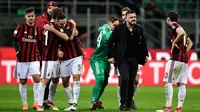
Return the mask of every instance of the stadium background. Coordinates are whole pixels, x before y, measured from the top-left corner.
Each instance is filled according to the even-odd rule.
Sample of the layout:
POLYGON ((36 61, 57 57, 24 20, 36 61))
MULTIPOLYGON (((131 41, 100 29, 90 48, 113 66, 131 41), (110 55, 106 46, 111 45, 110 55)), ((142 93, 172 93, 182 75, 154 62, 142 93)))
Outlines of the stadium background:
MULTIPOLYGON (((80 100, 80 107, 79 111, 87 111, 90 105, 92 84, 95 82, 88 60, 89 56, 92 54, 98 35, 97 28, 107 22, 107 18, 112 15, 116 15, 120 18, 120 9, 127 6, 137 12, 137 18, 139 23, 143 25, 148 47, 149 48, 150 60, 145 66, 141 68, 142 73, 140 77, 140 87, 135 98, 138 106, 137 112, 153 112, 164 105, 164 90, 162 81, 166 60, 169 59, 169 54, 170 42, 169 35, 165 19, 165 13, 170 10, 174 10, 178 11, 180 18, 179 22, 190 37, 194 44, 193 48, 189 54, 190 58, 189 67, 187 94, 186 100, 184 106, 184 112, 200 112, 200 105, 198 93, 200 93, 199 87, 200 83, 200 38, 200 0, 154 0, 135 0, 55 0, 59 6, 64 8, 66 16, 70 19, 74 19, 77 23, 77 28, 79 31, 79 36, 88 55, 88 57, 84 62, 84 70, 81 82, 82 84, 80 100)), ((13 78, 12 76, 16 62, 15 52, 12 46, 12 34, 17 24, 24 23, 24 9, 30 6, 35 7, 37 16, 42 14, 46 8, 47 0, 34 0, 30 1, 14 0, 0 0, 0 111, 20 111, 21 105, 20 96, 18 90, 18 80, 13 78)), ((109 81, 109 85, 106 89, 102 99, 108 112, 116 111, 118 105, 117 102, 116 90, 117 80, 117 76, 115 76, 112 67, 109 81)), ((57 91, 55 102, 62 110, 67 103, 61 84, 57 91)), ((28 94, 28 98, 30 105, 32 102, 32 82, 30 78, 29 83, 28 94)), ((173 105, 175 109, 177 102, 177 88, 174 91, 174 101, 173 105)))

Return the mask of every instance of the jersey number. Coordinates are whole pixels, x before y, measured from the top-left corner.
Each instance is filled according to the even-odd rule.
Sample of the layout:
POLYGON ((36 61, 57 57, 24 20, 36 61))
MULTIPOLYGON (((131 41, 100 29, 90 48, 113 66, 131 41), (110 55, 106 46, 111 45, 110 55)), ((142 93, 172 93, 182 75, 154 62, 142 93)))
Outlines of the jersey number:
POLYGON ((102 38, 102 34, 99 34, 98 38, 97 39, 97 47, 100 47, 100 45, 102 38))
POLYGON ((45 46, 47 46, 48 42, 48 31, 45 31, 44 36, 45 34, 45 46))

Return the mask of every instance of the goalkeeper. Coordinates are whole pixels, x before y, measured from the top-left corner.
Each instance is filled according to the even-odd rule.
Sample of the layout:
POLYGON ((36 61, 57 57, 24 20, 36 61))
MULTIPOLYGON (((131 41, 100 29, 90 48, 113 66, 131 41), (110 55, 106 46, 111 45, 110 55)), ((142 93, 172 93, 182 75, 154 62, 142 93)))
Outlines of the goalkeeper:
POLYGON ((92 106, 91 104, 90 110, 103 109, 102 102, 99 101, 99 100, 101 96, 104 91, 105 88, 108 83, 108 79, 110 70, 110 64, 108 61, 108 41, 112 32, 114 29, 119 23, 119 21, 117 17, 110 17, 109 20, 108 24, 105 24, 98 29, 99 35, 97 39, 96 47, 94 52, 90 58, 90 61, 91 67, 95 76, 96 82, 93 88, 92 93, 92 106))

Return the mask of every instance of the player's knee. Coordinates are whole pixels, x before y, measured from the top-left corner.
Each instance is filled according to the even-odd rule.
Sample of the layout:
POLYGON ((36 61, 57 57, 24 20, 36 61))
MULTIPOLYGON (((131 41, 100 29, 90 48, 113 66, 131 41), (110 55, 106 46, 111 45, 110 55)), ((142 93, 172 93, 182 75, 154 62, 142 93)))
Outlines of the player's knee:
POLYGON ((177 83, 178 88, 180 86, 186 85, 183 83, 177 83))
POLYGON ((35 83, 39 83, 40 81, 40 75, 34 75, 35 76, 32 76, 34 84, 35 83))
POLYGON ((80 81, 80 74, 73 74, 73 81, 80 81))
POLYGON ((27 79, 20 79, 20 84, 25 85, 27 83, 27 79))
POLYGON ((71 77, 63 77, 62 80, 63 87, 65 88, 69 87, 69 78, 71 77))
POLYGON ((58 84, 59 80, 59 78, 53 78, 52 81, 54 84, 58 84))

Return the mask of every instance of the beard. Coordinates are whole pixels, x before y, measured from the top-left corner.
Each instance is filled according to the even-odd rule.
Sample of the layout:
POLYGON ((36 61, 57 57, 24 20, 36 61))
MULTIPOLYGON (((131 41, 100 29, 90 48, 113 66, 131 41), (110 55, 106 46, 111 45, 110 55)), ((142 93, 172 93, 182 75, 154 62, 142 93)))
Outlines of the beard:
POLYGON ((129 24, 131 27, 134 27, 136 23, 135 23, 135 21, 129 22, 129 24), (134 23, 133 23, 134 22, 134 23))

